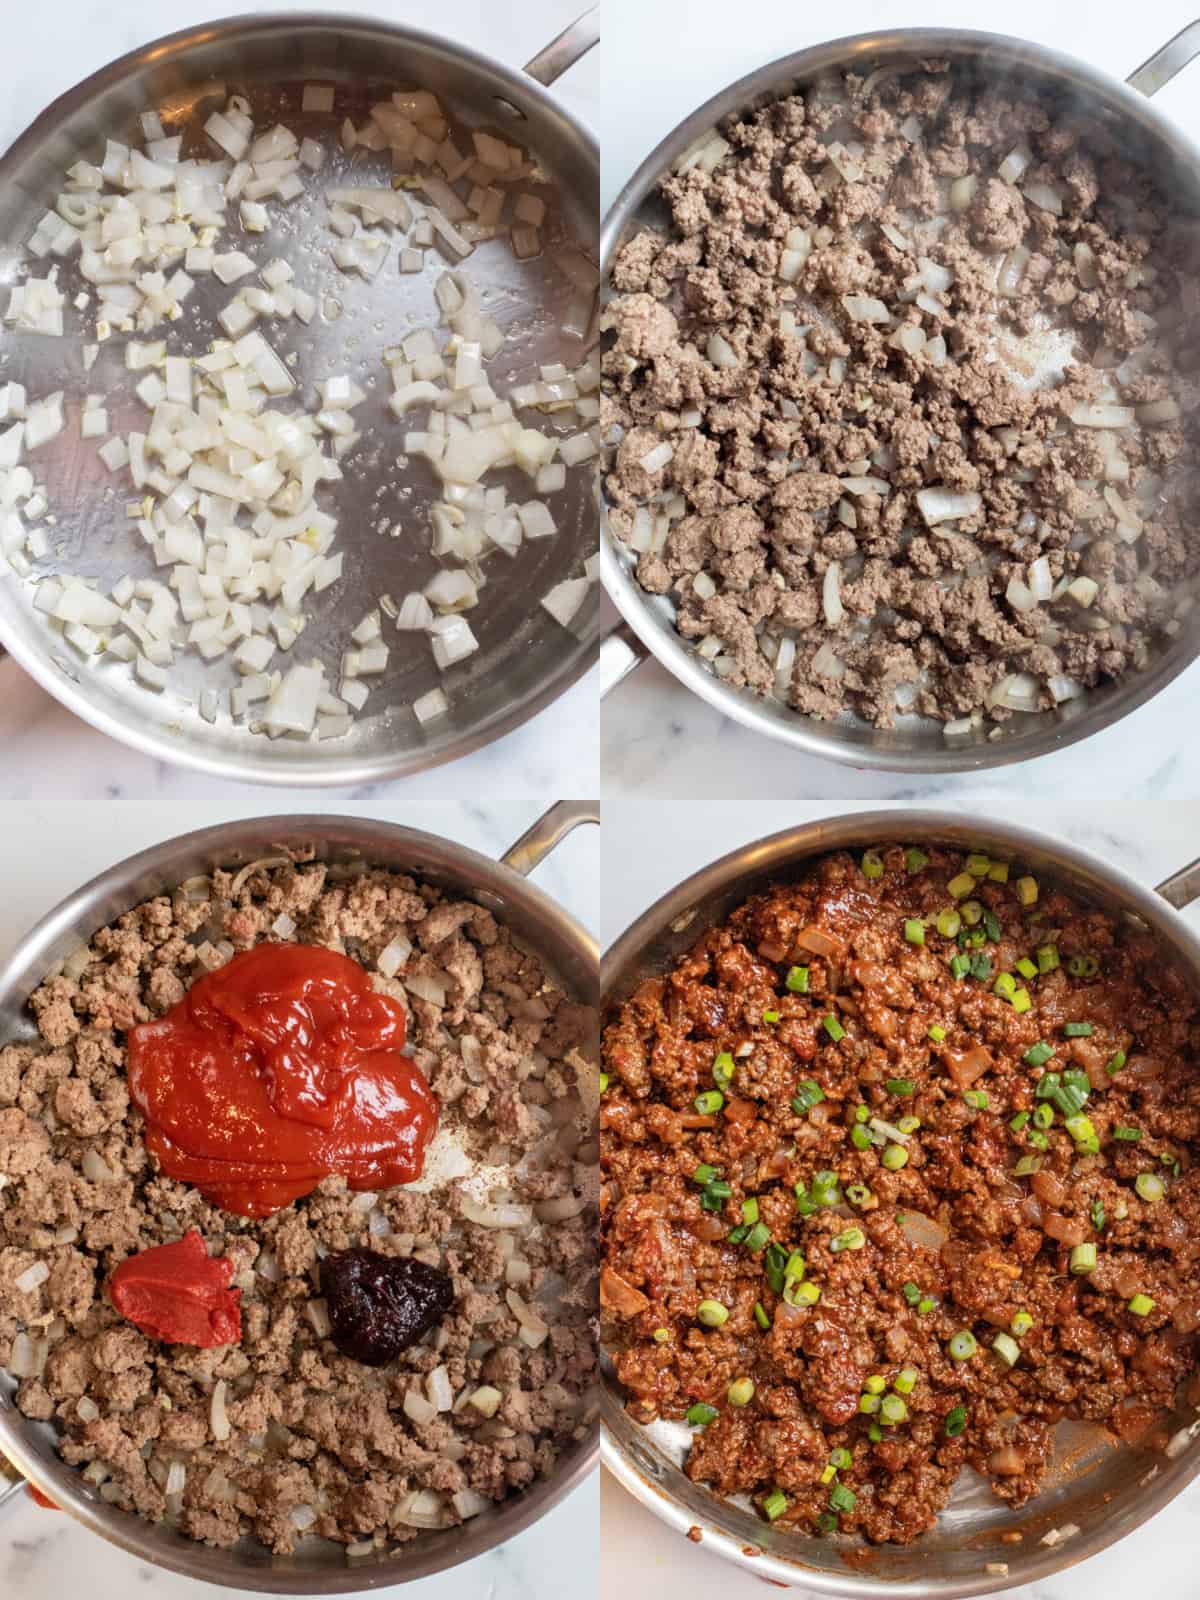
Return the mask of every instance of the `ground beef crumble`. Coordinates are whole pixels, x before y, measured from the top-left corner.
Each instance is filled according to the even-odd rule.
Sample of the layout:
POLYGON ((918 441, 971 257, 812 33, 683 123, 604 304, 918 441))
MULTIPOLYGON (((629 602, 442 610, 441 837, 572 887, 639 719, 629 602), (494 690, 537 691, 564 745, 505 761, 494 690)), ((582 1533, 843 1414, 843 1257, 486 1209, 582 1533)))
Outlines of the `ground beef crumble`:
POLYGON ((646 979, 608 1015, 603 1047, 601 1300, 604 1336, 635 1421, 685 1418, 693 1425, 686 1473, 724 1495, 747 1494, 784 1526, 906 1543, 931 1527, 965 1465, 985 1475, 997 1497, 1019 1506, 1039 1491, 1060 1419, 1097 1423, 1117 1439, 1162 1448, 1171 1434, 1170 1410, 1200 1402, 1197 1332, 1200 1327, 1200 1009, 1184 978, 1147 932, 1044 883, 1027 909, 1015 866, 1007 881, 985 874, 957 900, 947 886, 965 870, 961 853, 887 845, 874 878, 847 853, 820 859, 711 928, 663 975, 646 979), (1083 1095, 1083 1125, 1052 1098, 1056 1084, 1083 1095), (949 963, 968 957, 978 965, 956 978, 949 963))
POLYGON ((166 1516, 193 1538, 224 1547, 251 1533, 277 1552, 290 1552, 308 1531, 354 1546, 415 1538, 404 1506, 424 1490, 418 1510, 450 1525, 544 1476, 595 1425, 595 1196, 596 1012, 563 992, 533 952, 487 910, 395 873, 294 859, 195 880, 124 915, 30 997, 38 1037, 0 1046, 0 1368, 32 1347, 37 1373, 18 1382, 16 1404, 28 1418, 54 1423, 63 1459, 82 1468, 108 1502, 155 1520, 166 1516), (407 937, 413 950, 396 978, 375 984, 409 1004, 411 1054, 441 1096, 441 1130, 419 1184, 356 1197, 338 1177, 261 1223, 218 1211, 195 1190, 156 1173, 125 1087, 124 1030, 173 1006, 194 978, 275 932, 280 916, 296 924, 288 938, 329 946, 361 960, 368 970, 391 939, 407 937), (443 1322, 388 1367, 368 1368, 341 1355, 328 1338, 317 1277, 321 1255, 361 1244, 390 1255, 413 1255, 450 1273, 456 1298, 443 1322), (205 1350, 156 1343, 116 1315, 104 1288, 111 1271, 127 1256, 195 1230, 234 1263, 244 1319, 241 1344, 205 1350), (495 1200, 473 1175, 485 1165, 533 1221, 500 1229, 471 1220, 464 1210, 495 1200), (424 1423, 409 1418, 403 1403, 439 1367, 448 1375, 455 1406, 424 1423), (212 1395, 223 1382, 231 1436, 221 1443, 211 1431, 212 1395), (444 987, 444 1005, 405 993, 403 981, 419 975, 444 987), (522 1340, 518 1304, 542 1318, 549 1332, 522 1340), (46 1262, 50 1275, 32 1291, 16 1284, 34 1262, 46 1262), (469 1402, 483 1386, 499 1391, 492 1411, 469 1402), (183 1491, 167 1493, 172 1463, 186 1468, 183 1491))
POLYGON ((637 579, 649 593, 672 598, 677 629, 728 684, 775 696, 820 720, 851 711, 883 728, 908 711, 953 723, 1005 722, 1019 709, 1045 709, 1140 667, 1179 630, 1197 560, 1195 475, 1170 470, 1187 453, 1196 407, 1195 233, 1127 152, 1028 90, 929 61, 906 71, 826 82, 726 121, 719 144, 693 150, 661 187, 674 230, 641 229, 616 252, 605 319, 604 421, 618 440, 606 478, 610 530, 637 555, 637 579), (1138 408, 1158 402, 1118 431, 1072 422, 1076 408, 1100 403, 1138 408), (930 489, 969 496, 946 521, 917 495, 930 489), (1025 610, 1026 588, 1053 599, 1025 610), (1072 342, 1053 360, 1054 329, 1072 342))

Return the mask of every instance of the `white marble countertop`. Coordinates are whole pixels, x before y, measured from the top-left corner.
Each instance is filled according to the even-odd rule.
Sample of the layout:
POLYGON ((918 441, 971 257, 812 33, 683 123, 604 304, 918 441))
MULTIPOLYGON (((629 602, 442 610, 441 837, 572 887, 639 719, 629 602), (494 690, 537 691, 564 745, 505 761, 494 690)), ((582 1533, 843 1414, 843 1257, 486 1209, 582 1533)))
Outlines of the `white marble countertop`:
MULTIPOLYGON (((1080 0, 1010 0, 1002 7, 966 0, 845 0, 832 11, 765 0, 689 0, 685 49, 680 47, 678 6, 614 0, 605 9, 605 62, 613 80, 627 91, 601 101, 598 127, 602 149, 602 206, 606 209, 633 171, 667 133, 706 99, 761 64, 830 38, 917 25, 967 27, 1025 37, 1083 58, 1122 79, 1198 14, 1193 0, 1147 0, 1135 6, 1080 0)), ((649 787, 664 795, 730 797, 751 792, 775 796, 918 797, 933 804, 978 783, 973 778, 928 778, 853 770, 781 746, 723 717, 653 661, 640 667, 605 702, 602 723, 602 763, 607 794, 631 793, 649 787)), ((1200 669, 1197 663, 1156 699, 1114 728, 1062 752, 999 771, 986 780, 1000 791, 1052 797, 1068 788, 1086 791, 1101 781, 1110 795, 1184 797, 1200 790, 1200 745, 1185 736, 1193 697, 1200 691, 1200 669)), ((1200 141, 1199 63, 1160 91, 1154 102, 1200 141)))
MULTIPOLYGON (((54 5, 25 8, 6 42, 7 88, 0 102, 0 149, 6 148, 50 101, 114 58, 169 31, 251 10, 262 13, 305 9, 306 0, 259 0, 252 8, 241 0, 181 0, 164 8, 150 0, 58 0, 54 5)), ((169 794, 172 799, 221 793, 230 786, 131 751, 78 720, 9 660, 0 659, 0 800, 58 793, 83 799, 169 794)), ((453 765, 453 782, 469 793, 487 793, 511 784, 554 796, 595 794, 599 788, 596 719, 597 675, 594 671, 521 728, 453 765)), ((407 0, 402 8, 374 7, 384 15, 391 9, 408 24, 456 38, 515 67, 524 63, 588 6, 589 0, 527 0, 517 9, 480 0, 407 0)), ((554 92, 591 127, 596 127, 600 79, 599 50, 594 50, 561 79, 554 92)), ((406 779, 403 792, 410 798, 435 797, 446 791, 446 768, 406 779)), ((310 10, 358 15, 372 11, 370 0, 308 0, 310 10)), ((373 788, 325 790, 330 797, 364 798, 373 788)), ((242 794, 264 793, 246 786, 242 794)))
MULTIPOLYGON (((620 859, 621 873, 604 872, 598 926, 602 948, 611 944, 637 916, 686 877, 739 846, 782 829, 837 813, 871 808, 863 802, 730 804, 713 801, 673 807, 665 828, 661 801, 607 797, 604 824, 606 861, 620 859)), ((610 1476, 601 1472, 601 1600, 688 1600, 718 1592, 724 1600, 757 1600, 764 1592, 761 1580, 684 1539, 675 1537, 610 1476)), ((1196 1550, 1200 1540, 1200 1485, 1193 1485, 1150 1523, 1097 1558, 1044 1582, 1004 1591, 1016 1600, 1114 1600, 1118 1595, 1192 1596, 1197 1593, 1196 1550)), ((1056 804, 1036 802, 1022 807, 1020 822, 1120 864, 1143 883, 1153 886, 1200 855, 1200 821, 1194 804, 1096 804, 1073 798, 1056 804)), ((986 817, 989 807, 971 802, 948 803, 942 808, 986 817)), ((1184 914, 1200 930, 1199 901, 1184 914)))
MULTIPOLYGON (((78 803, 39 799, 38 806, 1 805, 5 894, 0 916, 0 963, 24 933, 63 897, 99 871, 160 840, 229 819, 289 811, 369 815, 441 834, 489 855, 500 856, 530 825, 550 799, 508 792, 471 799, 413 800, 411 785, 379 790, 369 806, 343 803, 318 794, 291 795, 217 785, 201 795, 172 790, 150 802, 103 804, 89 813, 96 826, 85 826, 78 803)), ((21 1501, 0 1511, 0 1595, 19 1600, 53 1600, 87 1593, 90 1600, 126 1600, 134 1592, 148 1593, 155 1600, 183 1600, 236 1593, 154 1570, 82 1530, 65 1516, 21 1501)), ((409 1600, 556 1600, 567 1591, 591 1592, 598 1559, 598 1485, 596 1475, 528 1531, 469 1565, 438 1577, 374 1593, 409 1600)), ((594 931, 599 877, 599 832, 586 825, 564 840, 531 879, 594 931)))

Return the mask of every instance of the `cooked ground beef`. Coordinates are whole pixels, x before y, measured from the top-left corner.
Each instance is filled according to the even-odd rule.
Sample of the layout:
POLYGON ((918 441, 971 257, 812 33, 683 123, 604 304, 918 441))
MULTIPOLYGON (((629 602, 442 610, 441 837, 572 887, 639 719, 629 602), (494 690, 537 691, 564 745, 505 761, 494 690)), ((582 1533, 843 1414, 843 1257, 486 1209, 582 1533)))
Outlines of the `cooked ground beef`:
POLYGON ((1195 476, 1170 471, 1186 450, 1198 399, 1193 236, 1148 176, 1097 127, 1005 79, 999 87, 933 61, 918 69, 828 82, 734 118, 660 185, 675 225, 670 236, 642 229, 616 255, 606 319, 605 418, 621 438, 606 479, 612 532, 634 552, 643 588, 674 599, 677 629, 726 682, 772 695, 821 720, 852 711, 885 728, 904 710, 956 723, 1046 708, 1143 665, 1192 602, 1181 587, 1200 559, 1195 476), (1118 431, 1071 420, 1093 402, 1139 408, 1137 418, 1118 431), (917 497, 929 490, 965 497, 939 503, 917 497))
POLYGON ((723 1495, 745 1494, 785 1526, 905 1543, 931 1527, 965 1464, 986 1475, 999 1498, 1018 1505, 1037 1492, 1059 1419, 1098 1422, 1120 1439, 1165 1443, 1165 1417, 1183 1383, 1194 1403, 1200 1300, 1200 1019, 1196 999, 1147 933, 1048 886, 1019 882, 1019 872, 972 857, 973 882, 961 854, 888 846, 862 864, 844 853, 819 860, 796 881, 755 897, 703 936, 667 975, 644 981, 608 1020, 602 1051, 609 1082, 602 1109, 602 1327, 635 1420, 687 1417, 694 1427, 687 1474, 723 1495))
POLYGON ((410 1539, 411 1496, 425 1490, 415 1514, 451 1525, 545 1475, 592 1421, 595 1366, 595 1012, 565 995, 533 954, 484 908, 386 870, 351 871, 300 860, 226 873, 146 902, 97 934, 82 955, 30 997, 41 1037, 0 1048, 0 1368, 31 1343, 39 1371, 20 1382, 15 1402, 26 1417, 55 1421, 64 1460, 83 1467, 107 1501, 151 1519, 170 1518, 190 1537, 225 1546, 252 1532, 278 1553, 292 1550, 305 1530, 349 1545, 410 1539), (467 1156, 438 1175, 435 1146, 420 1184, 355 1196, 338 1177, 260 1223, 214 1209, 196 1190, 156 1173, 125 1085, 125 1029, 170 1009, 197 974, 276 934, 281 915, 296 924, 288 938, 344 951, 368 967, 398 935, 414 946, 397 980, 376 979, 376 987, 407 1002, 411 1051, 441 1100, 441 1127, 467 1156), (337 1353, 318 1285, 319 1259, 328 1252, 360 1246, 433 1264, 451 1275, 455 1302, 439 1325, 387 1367, 368 1367, 337 1353), (154 1342, 118 1316, 105 1292, 110 1273, 125 1257, 193 1230, 235 1265, 244 1329, 240 1344, 202 1350, 154 1342), (532 1221, 500 1229, 470 1220, 463 1207, 488 1201, 472 1181, 475 1165, 492 1166, 532 1221), (455 1408, 418 1423, 403 1408, 439 1368, 448 1377, 455 1408), (223 1382, 231 1435, 221 1443, 210 1426, 213 1390, 223 1382), (549 1332, 522 1339, 517 1305, 539 1314, 549 1332), (405 991, 418 976, 443 986, 444 1005, 405 991), (16 1282, 35 1261, 50 1267, 44 1283, 23 1292, 16 1282), (172 1463, 187 1469, 183 1491, 166 1493, 172 1463), (495 1408, 469 1401, 481 1387, 499 1391, 495 1408))

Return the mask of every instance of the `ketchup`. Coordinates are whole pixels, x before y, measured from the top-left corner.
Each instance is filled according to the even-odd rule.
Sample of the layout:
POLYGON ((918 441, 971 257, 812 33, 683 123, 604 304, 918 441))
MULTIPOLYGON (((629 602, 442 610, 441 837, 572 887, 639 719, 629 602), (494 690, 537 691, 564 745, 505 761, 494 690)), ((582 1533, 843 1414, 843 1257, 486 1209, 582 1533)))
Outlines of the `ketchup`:
POLYGON ((192 1185, 222 1210, 263 1218, 312 1190, 325 1177, 339 1173, 356 1191, 410 1182, 421 1173, 425 1149, 437 1126, 437 1102, 421 1073, 400 1053, 406 1036, 406 1013, 397 1001, 374 992, 365 969, 346 956, 310 945, 264 942, 196 981, 183 999, 162 1019, 134 1027, 128 1035, 129 1094, 147 1120, 146 1143, 168 1176, 192 1185))

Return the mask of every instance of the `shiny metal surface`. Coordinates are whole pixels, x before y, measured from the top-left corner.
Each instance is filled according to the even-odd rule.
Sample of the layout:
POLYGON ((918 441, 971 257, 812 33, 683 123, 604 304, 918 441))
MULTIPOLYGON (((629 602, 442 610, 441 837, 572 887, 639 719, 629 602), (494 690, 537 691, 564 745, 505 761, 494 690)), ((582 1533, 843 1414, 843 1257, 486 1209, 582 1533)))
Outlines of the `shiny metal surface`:
MULTIPOLYGON (((161 108, 171 131, 186 131, 185 154, 207 145, 198 130, 218 102, 201 87, 215 80, 249 96, 256 120, 283 120, 299 135, 320 138, 329 152, 324 169, 289 207, 272 202, 269 233, 247 250, 263 263, 282 255, 322 307, 310 326, 269 318, 261 327, 285 359, 295 353, 302 394, 312 399, 314 382, 345 370, 369 392, 355 416, 365 438, 345 459, 346 478, 320 492, 319 503, 339 516, 346 577, 323 597, 298 648, 335 666, 349 630, 386 592, 400 598, 436 572, 425 509, 438 480, 424 460, 399 461, 405 425, 384 408, 389 388, 381 353, 417 327, 437 322, 433 284, 448 264, 430 250, 423 274, 400 275, 395 244, 376 280, 347 279, 332 263, 324 193, 349 164, 335 133, 347 111, 361 123, 370 104, 396 85, 419 85, 437 92, 460 127, 484 126, 531 149, 548 174, 547 251, 533 262, 517 262, 503 237, 479 245, 463 267, 510 338, 490 368, 499 387, 547 362, 581 363, 585 344, 560 330, 573 289, 553 263, 554 244, 568 237, 595 256, 599 162, 595 138, 541 86, 588 49, 595 24, 585 17, 532 62, 543 82, 432 35, 378 20, 303 12, 231 19, 173 35, 117 60, 52 104, 0 160, 0 290, 14 277, 22 241, 61 188, 63 171, 78 157, 99 158, 106 136, 127 139, 143 109, 161 108), (301 88, 309 77, 337 83, 336 117, 300 113, 301 88)), ((599 595, 591 595, 568 631, 537 603, 554 583, 579 573, 597 538, 593 476, 581 469, 550 502, 561 533, 487 562, 488 587, 471 620, 482 648, 443 678, 420 635, 386 632, 392 660, 349 736, 321 744, 256 736, 224 719, 209 727, 193 704, 201 687, 237 681, 228 661, 206 670, 193 651, 182 656, 163 695, 147 691, 117 662, 89 671, 31 608, 32 589, 6 571, 0 578, 0 642, 50 693, 102 731, 158 758, 237 780, 295 785, 350 784, 401 775, 453 759, 515 728, 569 687, 591 663, 599 634, 599 595), (413 700, 441 683, 450 698, 450 714, 422 728, 409 709, 413 700)), ((5 329, 0 379, 22 381, 32 399, 65 388, 67 429, 30 459, 57 516, 54 557, 36 571, 71 570, 109 585, 126 572, 154 576, 153 559, 125 516, 129 474, 110 475, 97 456, 98 440, 80 440, 77 419, 85 393, 105 393, 111 427, 126 433, 146 415, 124 366, 124 335, 107 340, 91 373, 83 373, 79 338, 52 339, 5 329)), ((203 275, 181 321, 155 331, 177 352, 203 354, 217 329, 213 318, 234 291, 203 275)), ((354 182, 388 181, 388 153, 354 161, 354 182)), ((70 300, 80 286, 76 263, 59 274, 68 292, 68 336, 81 326, 70 300)), ((532 491, 523 473, 511 468, 490 478, 526 499, 532 491)), ((235 220, 223 236, 232 247, 243 243, 235 220)))
MULTIPOLYGON (((355 859, 405 872, 483 905, 522 937, 574 999, 596 1003, 597 943, 576 920, 523 876, 576 826, 596 819, 594 806, 568 802, 554 807, 515 843, 516 869, 436 835, 390 823, 334 816, 278 816, 225 823, 163 842, 111 868, 66 898, 31 931, 0 971, 0 1040, 6 1043, 35 1033, 25 1002, 49 970, 102 927, 147 898, 217 866, 233 867, 288 847, 313 847, 316 859, 334 862, 355 859)), ((561 1460, 555 1474, 455 1529, 421 1535, 395 1552, 348 1563, 341 1546, 314 1539, 292 1557, 275 1556, 251 1539, 232 1550, 216 1550, 117 1509, 56 1455, 50 1426, 25 1420, 13 1406, 14 1381, 0 1368, 0 1453, 60 1507, 87 1527, 147 1563, 232 1590, 306 1596, 355 1593, 407 1582, 459 1566, 529 1527, 579 1485, 595 1467, 598 1456, 597 1429, 561 1460)), ((0 1508, 15 1493, 0 1476, 0 1508)))
MULTIPOLYGON (((879 66, 933 55, 976 70, 985 78, 1008 74, 1058 100, 1083 100, 1097 129, 1120 142, 1123 155, 1150 170, 1178 210, 1200 213, 1200 151, 1144 98, 1173 75, 1198 46, 1187 30, 1139 70, 1138 92, 1083 62, 1036 44, 996 34, 956 29, 920 28, 842 38, 766 64, 707 101, 663 140, 634 173, 610 209, 601 229, 601 267, 606 276, 619 245, 645 225, 667 227, 670 217, 657 196, 657 183, 692 141, 725 117, 804 86, 830 70, 851 68, 864 75, 879 66)), ((1195 625, 1158 652, 1145 669, 1048 713, 1010 718, 993 740, 986 733, 947 742, 938 723, 907 715, 893 730, 879 730, 852 716, 823 724, 749 692, 725 685, 675 633, 670 598, 649 596, 636 584, 628 551, 604 529, 601 542, 601 572, 607 589, 626 620, 664 666, 723 715, 795 749, 862 768, 937 773, 986 769, 1042 755, 1116 723, 1170 683, 1200 652, 1200 626, 1195 625)))
MULTIPOLYGON (((870 1600, 899 1596, 923 1600, 958 1600, 1041 1580, 1113 1544, 1161 1509, 1200 1472, 1200 1446, 1195 1441, 1175 1459, 1115 1443, 1099 1429, 1060 1423, 1046 1484, 1035 1499, 1017 1512, 996 1500, 980 1477, 964 1472, 935 1529, 909 1546, 864 1547, 774 1530, 755 1513, 709 1494, 680 1471, 687 1429, 664 1423, 642 1429, 627 1416, 610 1366, 605 1362, 601 1458, 626 1489, 682 1537, 698 1528, 702 1545, 763 1579, 804 1588, 806 1593, 870 1600), (1080 1532, 1054 1548, 1040 1543, 1046 1532, 1075 1522, 1080 1532), (987 1574, 987 1563, 1007 1563, 1007 1574, 987 1574), (1021 1542, 1003 1543, 1005 1532, 1021 1532, 1021 1542)), ((640 981, 666 969, 710 926, 759 889, 797 875, 811 857, 836 849, 861 847, 892 839, 980 849, 1025 863, 1035 872, 1150 930, 1200 991, 1200 941, 1174 909, 1200 896, 1200 863, 1193 863, 1154 892, 1096 857, 1033 831, 986 818, 971 823, 960 813, 885 810, 824 819, 750 843, 700 871, 653 905, 616 942, 601 962, 601 1007, 620 1001, 640 981)), ((1173 1425, 1194 1421, 1190 1408, 1173 1425)))

